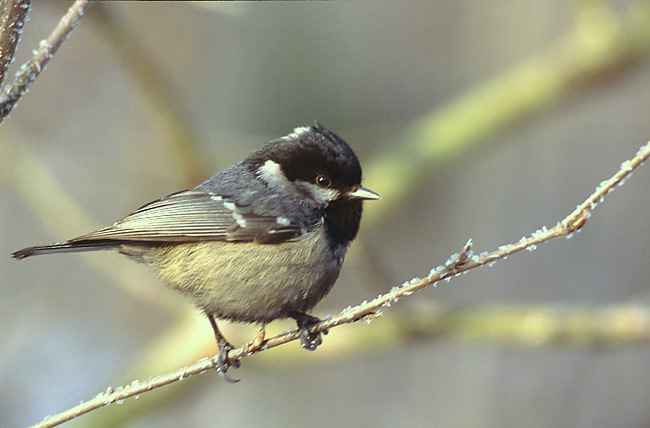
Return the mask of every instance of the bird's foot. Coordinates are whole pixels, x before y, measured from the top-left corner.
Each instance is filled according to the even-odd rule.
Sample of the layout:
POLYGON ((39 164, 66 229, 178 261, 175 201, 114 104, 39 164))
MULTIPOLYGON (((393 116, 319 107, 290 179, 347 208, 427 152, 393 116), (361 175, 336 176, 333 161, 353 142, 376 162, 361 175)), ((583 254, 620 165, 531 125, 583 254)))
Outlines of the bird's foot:
MULTIPOLYGON (((318 318, 304 313, 292 313, 291 315, 297 322, 300 335, 301 346, 305 349, 311 351, 316 350, 318 346, 322 344, 322 337, 321 333, 310 333, 308 328, 322 321, 318 318)), ((327 334, 327 330, 322 333, 327 334)))
POLYGON ((227 375, 228 368, 232 367, 236 369, 240 367, 240 362, 237 360, 230 362, 228 360, 228 352, 235 348, 229 343, 224 343, 220 348, 220 352, 217 358, 216 364, 216 368, 220 376, 227 381, 232 383, 236 383, 240 381, 240 379, 235 379, 227 375))

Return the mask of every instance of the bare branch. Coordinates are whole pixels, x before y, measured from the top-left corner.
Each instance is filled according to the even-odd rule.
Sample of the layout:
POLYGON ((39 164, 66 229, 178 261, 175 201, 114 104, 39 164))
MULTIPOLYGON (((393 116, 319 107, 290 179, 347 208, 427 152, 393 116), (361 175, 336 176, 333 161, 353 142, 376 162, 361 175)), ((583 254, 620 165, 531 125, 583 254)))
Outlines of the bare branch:
MULTIPOLYGON (((445 264, 430 271, 428 277, 412 279, 369 302, 365 301, 358 306, 345 308, 339 315, 327 319, 315 325, 310 329, 311 333, 324 332, 339 325, 374 318, 380 316, 379 308, 387 307, 414 292, 443 280, 448 281, 453 277, 472 269, 504 259, 508 256, 524 250, 533 251, 537 245, 558 237, 569 237, 582 228, 598 203, 616 186, 622 184, 632 171, 650 157, 650 142, 640 148, 636 155, 631 159, 622 163, 619 170, 609 179, 602 182, 591 195, 570 214, 549 230, 545 227, 520 240, 516 243, 501 246, 493 252, 474 255, 472 251, 472 239, 468 241, 459 252, 451 256, 445 264)), ((66 411, 47 418, 40 423, 33 426, 38 428, 53 427, 96 409, 184 379, 194 375, 203 373, 216 367, 217 356, 204 358, 191 365, 143 382, 136 381, 125 387, 109 388, 92 399, 66 411)), ((299 338, 299 331, 290 331, 266 340, 258 353, 299 338)), ((233 362, 248 356, 248 345, 229 351, 228 360, 233 362)))
POLYGON ((1 2, 0 7, 0 86, 4 82, 8 68, 14 58, 14 54, 22 33, 23 27, 31 5, 31 0, 6 0, 1 2))
POLYGON ((74 4, 70 7, 57 26, 46 40, 41 41, 39 48, 31 59, 23 65, 17 74, 13 84, 5 88, 0 97, 0 124, 6 118, 17 102, 27 91, 32 82, 37 78, 55 53, 77 25, 82 15, 90 4, 89 0, 76 0, 74 4))

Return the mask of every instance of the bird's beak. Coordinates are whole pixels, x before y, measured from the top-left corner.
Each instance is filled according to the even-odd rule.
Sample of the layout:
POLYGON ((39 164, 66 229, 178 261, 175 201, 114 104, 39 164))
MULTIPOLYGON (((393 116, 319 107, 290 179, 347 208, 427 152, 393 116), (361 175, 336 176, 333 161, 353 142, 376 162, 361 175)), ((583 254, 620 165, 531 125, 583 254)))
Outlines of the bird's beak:
POLYGON ((374 200, 378 200, 382 198, 379 195, 372 191, 363 187, 359 187, 359 188, 352 192, 347 193, 347 197, 351 199, 374 200))

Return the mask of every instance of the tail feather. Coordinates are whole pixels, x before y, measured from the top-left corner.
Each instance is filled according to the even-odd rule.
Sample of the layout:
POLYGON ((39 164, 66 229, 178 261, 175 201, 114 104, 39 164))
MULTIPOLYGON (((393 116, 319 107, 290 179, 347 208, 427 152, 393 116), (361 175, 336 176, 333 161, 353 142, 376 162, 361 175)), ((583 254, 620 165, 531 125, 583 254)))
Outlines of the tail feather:
POLYGON ((115 242, 109 243, 105 241, 100 241, 72 242, 68 241, 41 246, 28 247, 14 252, 10 255, 16 259, 23 259, 30 256, 46 254, 72 252, 96 251, 113 249, 117 246, 115 242))

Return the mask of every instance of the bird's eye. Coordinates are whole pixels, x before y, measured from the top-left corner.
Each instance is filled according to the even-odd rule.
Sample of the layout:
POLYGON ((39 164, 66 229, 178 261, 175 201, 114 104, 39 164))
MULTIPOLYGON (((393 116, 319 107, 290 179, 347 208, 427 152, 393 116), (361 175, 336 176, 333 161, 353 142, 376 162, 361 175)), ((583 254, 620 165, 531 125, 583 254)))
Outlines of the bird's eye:
POLYGON ((319 186, 325 188, 330 187, 331 183, 331 182, 330 178, 325 175, 321 174, 319 174, 316 178, 315 183, 319 186))

